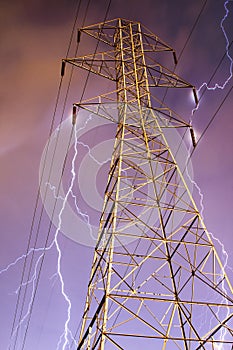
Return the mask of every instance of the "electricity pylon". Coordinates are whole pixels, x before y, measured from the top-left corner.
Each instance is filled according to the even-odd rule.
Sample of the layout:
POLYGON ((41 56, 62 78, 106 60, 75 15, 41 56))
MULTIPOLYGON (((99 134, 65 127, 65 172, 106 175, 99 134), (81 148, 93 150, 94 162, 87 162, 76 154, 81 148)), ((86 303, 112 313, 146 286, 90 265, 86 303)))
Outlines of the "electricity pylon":
POLYGON ((116 83, 116 90, 74 105, 74 113, 80 107, 114 122, 117 126, 115 141, 105 194, 102 214, 89 283, 79 342, 78 349, 173 349, 232 349, 232 287, 209 234, 208 233, 179 166, 172 151, 166 136, 166 129, 189 128, 191 127, 158 99, 152 96, 151 90, 155 88, 192 88, 197 103, 194 87, 157 62, 157 59, 162 52, 170 52, 176 61, 175 51, 138 22, 118 19, 82 28, 78 33, 78 41, 82 32, 98 40, 98 46, 108 45, 109 50, 89 55, 63 60, 62 71, 63 75, 66 62, 104 77, 116 83))

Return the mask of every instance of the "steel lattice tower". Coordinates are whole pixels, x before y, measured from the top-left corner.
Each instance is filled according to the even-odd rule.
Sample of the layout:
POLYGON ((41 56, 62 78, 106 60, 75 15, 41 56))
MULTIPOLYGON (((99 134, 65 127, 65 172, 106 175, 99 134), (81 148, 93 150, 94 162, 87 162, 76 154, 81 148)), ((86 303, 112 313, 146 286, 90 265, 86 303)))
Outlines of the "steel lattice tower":
POLYGON ((95 250, 79 342, 78 349, 219 349, 232 349, 232 287, 209 234, 208 233, 182 173, 170 148, 166 137, 165 128, 173 129, 190 126, 152 95, 151 89, 160 87, 171 88, 191 88, 197 101, 194 87, 158 63, 157 59, 161 52, 170 52, 176 61, 175 51, 138 22, 118 19, 82 28, 78 33, 78 40, 83 32, 94 38, 102 45, 108 45, 108 50, 91 55, 63 60, 62 73, 67 62, 116 82, 116 90, 74 105, 74 114, 76 108, 84 108, 116 123, 117 130, 100 223, 99 234, 95 250))

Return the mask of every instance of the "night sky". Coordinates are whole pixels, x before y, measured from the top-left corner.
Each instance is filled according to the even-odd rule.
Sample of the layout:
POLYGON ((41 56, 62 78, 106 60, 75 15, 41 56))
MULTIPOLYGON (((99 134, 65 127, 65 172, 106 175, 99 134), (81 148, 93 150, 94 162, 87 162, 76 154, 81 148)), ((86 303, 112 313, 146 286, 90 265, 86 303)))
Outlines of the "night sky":
MULTIPOLYGON (((64 340, 62 335, 67 317, 67 303, 61 295, 61 284, 56 271, 58 253, 54 246, 45 255, 30 318, 25 318, 32 296, 34 271, 38 273, 41 260, 36 264, 41 252, 31 253, 25 267, 25 276, 29 274, 31 262, 30 282, 25 289, 26 277, 21 281, 25 259, 15 260, 27 251, 30 233, 32 237, 29 247, 43 248, 49 231, 48 245, 52 242, 56 231, 55 225, 50 226, 50 218, 44 210, 40 216, 43 206, 40 198, 33 222, 33 218, 39 183, 39 171, 42 154, 49 136, 49 132, 54 112, 60 79, 61 61, 66 55, 78 4, 75 0, 9 1, 0 0, 0 55, 1 73, 0 96, 0 150, 1 164, 0 179, 1 211, 0 296, 1 349, 64 349, 75 349, 75 344, 63 348, 64 340), (20 327, 16 327, 20 319, 24 321, 20 327), (23 282, 19 299, 19 285, 23 282)), ((230 58, 233 53, 233 48, 229 50, 229 57, 222 58, 225 52, 226 40, 220 26, 221 21, 227 13, 222 0, 197 1, 177 0, 112 0, 107 19, 119 17, 139 21, 175 49, 179 56, 192 29, 192 33, 180 58, 176 72, 198 89, 205 81, 209 81, 218 65, 223 60, 210 84, 223 85, 231 74, 230 58), (194 28, 194 24, 205 2, 205 6, 194 28)), ((200 187, 203 195, 204 218, 207 228, 224 246, 229 255, 227 273, 232 280, 232 240, 233 148, 232 93, 222 102, 232 86, 233 79, 229 79, 224 90, 206 91, 192 120, 197 140, 213 117, 212 122, 201 139, 191 159, 194 179, 200 187)), ((65 290, 72 303, 69 327, 74 336, 78 328, 83 310, 94 245, 82 238, 89 233, 84 216, 75 239, 69 239, 70 232, 59 233, 58 240, 62 255, 61 268, 65 284, 65 290)), ((87 149, 80 147, 78 156, 84 170, 79 174, 79 181, 73 189, 90 203, 81 209, 88 215, 93 226, 97 226, 104 184, 97 181, 98 202, 91 192, 89 183, 95 178, 105 178, 111 153, 103 154, 102 165, 94 168, 88 173, 87 149)), ((69 129, 72 103, 80 100, 83 91, 86 75, 77 69, 74 74, 64 113, 63 106, 70 70, 67 69, 55 116, 53 131, 58 127, 62 117, 69 129)), ((114 132, 109 125, 102 126, 102 132, 98 133, 100 126, 93 124, 92 128, 82 129, 80 141, 88 144, 90 148, 100 144, 104 147, 111 144, 114 132)), ((84 24, 87 25, 103 21, 109 1, 95 1, 91 0, 84 24)), ((174 100, 172 108, 176 108, 185 120, 189 121, 194 105, 188 93, 183 96, 184 105, 174 100)), ((111 87, 105 79, 99 83, 94 79, 92 84, 88 83, 84 98, 98 95, 101 91, 110 91, 111 87)), ((223 24, 230 43, 233 39, 232 25, 233 21, 233 0, 227 2, 228 15, 223 24)), ((81 38, 78 55, 92 53, 94 49, 93 42, 81 38)), ((68 189, 71 177, 70 167, 74 150, 70 149, 63 186, 64 190, 68 189)), ((76 27, 82 26, 88 1, 82 0, 76 27)), ((202 210, 198 191, 194 189, 193 194, 198 206, 202 210)), ((76 35, 74 36, 69 55, 74 55, 76 35)), ((221 253, 221 245, 216 241, 216 247, 223 259, 227 256, 221 253)))

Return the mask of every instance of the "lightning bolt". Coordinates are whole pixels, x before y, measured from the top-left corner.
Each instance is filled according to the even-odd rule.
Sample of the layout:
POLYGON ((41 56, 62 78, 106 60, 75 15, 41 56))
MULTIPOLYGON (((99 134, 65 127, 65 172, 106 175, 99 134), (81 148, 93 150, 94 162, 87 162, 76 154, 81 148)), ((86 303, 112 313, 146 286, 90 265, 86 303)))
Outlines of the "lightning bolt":
MULTIPOLYGON (((83 213, 79 207, 78 202, 77 196, 74 193, 73 189, 71 189, 70 192, 70 194, 74 201, 74 203, 76 210, 77 214, 81 216, 84 221, 85 221, 88 226, 90 233, 91 237, 94 238, 94 237, 91 224, 90 223, 90 219, 88 214, 87 213, 83 213)), ((47 182, 46 184, 52 192, 55 199, 58 200, 62 200, 63 203, 65 199, 65 198, 61 196, 56 194, 57 190, 56 186, 52 185, 51 183, 47 182)))
MULTIPOLYGON (((67 317, 64 326, 64 330, 60 337, 56 349, 58 350, 62 345, 62 350, 65 350, 70 343, 70 337, 72 342, 75 342, 74 338, 69 328, 69 324, 71 319, 71 310, 72 304, 70 299, 65 291, 65 285, 61 269, 62 252, 58 241, 59 232, 61 231, 62 221, 62 217, 66 204, 68 201, 69 196, 75 197, 73 191, 73 189, 76 177, 75 164, 78 152, 78 145, 79 143, 77 134, 79 129, 80 130, 85 128, 87 124, 92 118, 91 114, 85 122, 84 126, 78 129, 74 123, 73 128, 75 141, 74 144, 74 154, 72 159, 71 168, 71 179, 69 187, 66 193, 64 198, 60 197, 57 197, 63 200, 63 202, 58 217, 58 225, 54 236, 54 240, 52 244, 56 245, 57 254, 58 252, 57 265, 57 274, 59 278, 61 286, 61 292, 64 299, 67 304, 67 317)), ((83 213, 79 208, 75 200, 77 212, 83 216, 88 224, 90 229, 90 223, 88 215, 83 213)))
MULTIPOLYGON (((204 88, 210 91, 214 91, 217 89, 223 90, 232 78, 233 74, 232 75, 233 65, 233 59, 229 52, 230 43, 224 26, 224 23, 228 17, 229 13, 228 4, 233 1, 233 0, 226 0, 224 4, 225 14, 220 22, 220 26, 224 36, 226 44, 225 49, 227 57, 229 61, 229 75, 226 79, 222 85, 216 82, 214 86, 208 86, 208 82, 203 82, 197 91, 198 97, 202 89, 204 88)), ((212 232, 208 232, 214 241, 218 243, 221 248, 222 256, 224 260, 223 268, 221 272, 219 279, 222 279, 221 284, 223 292, 227 295, 227 291, 225 287, 224 272, 228 265, 228 260, 229 256, 225 249, 224 245, 212 232)), ((187 165, 185 166, 187 175, 197 191, 200 199, 200 207, 201 209, 200 214, 204 219, 204 196, 200 188, 196 182, 192 179, 189 174, 187 165)), ((220 338, 223 342, 227 333, 226 329, 222 327, 221 329, 220 338)), ((192 118, 194 114, 199 108, 200 104, 198 104, 192 111, 192 115, 190 124, 192 127, 192 118)), ((223 344, 219 344, 221 345, 216 345, 216 350, 223 350, 223 344)), ((228 305, 228 301, 223 297, 222 302, 228 305)), ((227 311, 226 318, 230 313, 230 308, 227 307, 227 311)), ((189 151, 189 159, 191 155, 191 145, 189 151)), ((219 315, 220 313, 220 306, 216 314, 219 315)), ((211 325, 211 319, 210 322, 211 325)))
MULTIPOLYGON (((56 188, 48 182, 47 184, 54 193, 54 197, 62 201, 62 206, 58 216, 58 226, 54 235, 54 238, 52 242, 48 247, 38 248, 31 248, 27 254, 23 254, 5 268, 0 271, 0 275, 9 271, 9 269, 18 264, 21 260, 25 259, 34 252, 41 253, 37 259, 32 276, 28 281, 19 286, 15 292, 17 295, 20 287, 25 287, 28 285, 32 285, 31 297, 28 306, 27 310, 23 317, 15 328, 12 334, 11 341, 13 340, 18 330, 23 324, 29 315, 31 311, 33 301, 33 297, 35 293, 35 287, 38 274, 38 267, 41 260, 46 251, 48 251, 55 247, 57 252, 57 267, 56 274, 59 278, 61 289, 61 293, 67 305, 67 316, 64 325, 64 329, 58 341, 56 348, 58 350, 61 348, 64 350, 68 347, 71 341, 76 343, 69 328, 69 324, 71 319, 71 312, 72 304, 70 299, 65 290, 65 285, 63 276, 61 271, 62 253, 59 243, 59 234, 61 230, 62 222, 62 216, 69 197, 72 197, 74 201, 77 213, 83 218, 89 227, 90 233, 93 238, 92 228, 90 223, 90 219, 88 214, 82 212, 78 205, 78 200, 74 193, 73 189, 76 177, 75 164, 78 152, 78 145, 87 148, 89 155, 98 165, 102 165, 109 161, 110 159, 100 162, 92 155, 90 147, 86 144, 80 141, 78 141, 77 132, 86 126, 91 117, 89 117, 82 128, 78 129, 74 126, 74 135, 75 139, 74 146, 74 155, 72 160, 71 173, 71 179, 69 187, 64 197, 56 196, 56 188)), ((225 14, 221 21, 220 26, 226 42, 226 54, 230 62, 229 75, 223 84, 221 85, 217 83, 211 87, 204 82, 197 91, 199 94, 204 87, 209 90, 224 89, 232 77, 233 60, 229 52, 229 41, 224 27, 224 23, 228 17, 229 12, 228 5, 233 0, 228 0, 224 2, 225 14)), ((203 196, 200 188, 196 182, 189 177, 191 182, 193 183, 198 192, 200 197, 201 215, 203 216, 204 211, 203 196)), ((224 269, 227 267, 228 255, 221 241, 211 233, 210 233, 213 238, 221 247, 224 258, 225 256, 224 269)), ((224 328, 221 335, 223 340, 224 339, 226 331, 224 328)), ((224 284, 222 280, 222 287, 224 292, 226 292, 224 284)), ((221 345, 217 346, 218 350, 222 349, 221 345)), ((192 116, 196 110, 198 107, 192 111, 192 116)), ((189 176, 188 171, 187 174, 189 176)))
POLYGON ((62 350, 65 350, 70 343, 70 339, 73 343, 77 343, 76 342, 69 328, 69 324, 71 319, 71 309, 72 305, 71 301, 65 291, 65 286, 63 277, 61 271, 61 265, 62 253, 59 245, 58 238, 59 232, 61 231, 62 221, 62 216, 64 212, 67 201, 68 203, 69 196, 73 198, 76 210, 76 211, 83 219, 88 225, 91 237, 95 239, 93 234, 89 216, 87 213, 83 213, 78 204, 78 200, 73 190, 75 181, 77 176, 75 169, 75 165, 78 152, 78 147, 82 146, 88 150, 88 153, 91 159, 99 165, 103 165, 112 159, 108 158, 101 162, 96 159, 92 153, 89 146, 83 142, 78 140, 78 132, 85 128, 88 122, 93 118, 91 114, 87 119, 83 127, 79 128, 76 127, 76 122, 75 120, 74 133, 74 154, 72 159, 71 168, 71 178, 70 185, 64 198, 56 194, 60 191, 56 187, 48 182, 47 183, 50 189, 53 193, 55 199, 62 200, 62 206, 58 216, 58 224, 57 229, 55 233, 54 240, 50 247, 55 244, 58 255, 57 264, 57 274, 59 278, 61 286, 61 292, 64 299, 67 304, 67 317, 64 326, 64 330, 59 339, 57 346, 57 350, 62 346, 62 350))
MULTIPOLYGON (((225 14, 222 19, 220 23, 220 27, 224 36, 226 44, 225 49, 226 55, 229 61, 229 75, 226 79, 222 85, 218 83, 215 83, 214 86, 209 86, 207 82, 203 82, 199 88, 197 90, 197 95, 202 97, 201 92, 202 89, 212 91, 216 91, 214 90, 219 89, 223 90, 232 78, 233 74, 233 59, 229 51, 230 47, 230 43, 224 25, 224 23, 228 17, 229 13, 228 4, 233 1, 233 0, 226 0, 224 4, 225 14)), ((192 110, 192 116, 193 116, 195 112, 199 109, 200 103, 192 110)))
MULTIPOLYGON (((26 282, 24 282, 16 289, 15 294, 18 294, 21 288, 31 287, 29 300, 24 314, 20 318, 15 328, 13 329, 10 340, 9 349, 10 349, 14 341, 14 347, 17 341, 18 333, 31 314, 36 290, 37 281, 39 274, 40 265, 45 253, 53 249, 56 249, 57 255, 57 263, 56 272, 53 276, 58 276, 61 290, 61 294, 63 299, 67 305, 66 318, 64 322, 64 327, 62 333, 59 338, 56 346, 56 350, 60 349, 65 350, 69 348, 71 343, 76 345, 76 342, 69 327, 71 319, 71 313, 72 303, 65 289, 65 284, 61 269, 62 265, 62 252, 59 243, 59 234, 61 231, 64 211, 70 197, 73 200, 77 214, 80 215, 89 228, 90 236, 95 240, 89 215, 81 210, 78 203, 78 199, 74 192, 74 186, 77 176, 75 168, 75 165, 78 153, 78 148, 83 147, 87 149, 89 157, 100 166, 111 160, 111 157, 106 157, 104 161, 99 161, 92 153, 91 148, 86 144, 78 139, 78 133, 82 130, 86 128, 88 122, 93 118, 91 114, 85 121, 83 127, 77 127, 76 120, 73 125, 74 145, 73 147, 74 151, 72 158, 70 173, 71 174, 69 186, 66 194, 61 196, 59 193, 59 185, 55 186, 48 181, 45 184, 52 193, 56 201, 60 200, 61 206, 58 216, 58 224, 52 241, 48 247, 32 248, 25 254, 23 254, 5 268, 0 271, 0 275, 9 271, 9 269, 18 264, 24 259, 25 259, 34 253, 40 253, 36 260, 34 268, 30 277, 26 282)), ((60 137, 57 128, 54 133, 54 137, 60 137)))
MULTIPOLYGON (((72 304, 70 299, 65 290, 65 285, 63 276, 61 270, 62 254, 59 242, 59 234, 61 230, 62 222, 62 216, 70 195, 75 201, 75 205, 78 215, 79 213, 88 225, 91 233, 92 233, 92 228, 90 224, 90 220, 88 214, 82 212, 79 208, 77 198, 74 194, 73 189, 76 177, 75 164, 78 152, 78 145, 86 147, 91 158, 100 165, 101 165, 109 161, 108 159, 100 163, 91 153, 91 150, 89 146, 78 140, 77 132, 85 128, 87 124, 92 118, 90 115, 89 118, 85 121, 84 126, 79 128, 73 127, 75 141, 74 144, 74 154, 72 160, 70 185, 64 197, 56 195, 56 187, 47 182, 47 184, 53 193, 56 200, 62 200, 62 205, 58 217, 58 224, 52 242, 48 247, 34 248, 30 248, 27 254, 23 254, 0 271, 0 275, 9 271, 12 267, 16 266, 19 262, 28 257, 33 253, 41 253, 37 259, 34 268, 32 275, 28 281, 23 283, 16 289, 15 294, 18 294, 20 288, 31 285, 32 287, 30 298, 27 309, 23 317, 19 321, 12 333, 9 346, 9 350, 19 330, 31 313, 34 297, 36 290, 36 283, 38 276, 38 267, 46 251, 50 251, 55 246, 57 253, 57 263, 56 274, 59 278, 61 289, 61 294, 67 305, 67 316, 64 325, 64 330, 59 339, 56 348, 56 350, 60 349, 65 350, 72 340, 72 343, 76 342, 69 328, 69 324, 71 319, 71 310, 72 304)), ((15 339, 15 345, 17 340, 15 339)))
MULTIPOLYGON (((23 317, 21 319, 18 324, 15 328, 11 336, 9 347, 9 349, 10 349, 12 342, 17 335, 20 328, 25 321, 29 315, 32 307, 33 302, 33 298, 36 288, 37 269, 41 260, 43 257, 44 253, 44 249, 43 248, 39 248, 37 249, 33 249, 30 251, 43 251, 43 252, 39 257, 36 262, 33 275, 32 276, 30 280, 26 283, 22 283, 18 288, 15 293, 17 294, 21 288, 22 287, 27 285, 32 284, 32 289, 30 301, 29 300, 27 311, 23 317)), ((14 348, 15 348, 16 343, 17 339, 16 337, 14 348)), ((22 258, 22 255, 21 257, 16 260, 18 260, 22 258)))
MULTIPOLYGON (((224 23, 228 17, 229 13, 228 6, 229 2, 232 2, 233 0, 226 0, 224 4, 225 12, 225 14, 222 19, 220 23, 220 26, 224 36, 226 42, 226 46, 225 48, 226 52, 226 56, 228 57, 230 63, 229 68, 229 75, 223 84, 221 85, 217 83, 213 86, 207 86, 209 85, 205 82, 204 81, 197 91, 198 95, 203 87, 204 87, 208 90, 216 91, 214 90, 219 89, 223 90, 231 79, 232 79, 233 73, 232 74, 233 68, 233 59, 229 52, 229 48, 230 44, 229 41, 224 25, 224 23)), ((202 192, 200 188, 196 182, 192 179, 189 177, 187 166, 186 167, 187 174, 190 180, 194 185, 199 194, 200 200, 201 214, 203 218, 204 215, 204 206, 203 201, 204 197, 202 192)), ((218 238, 216 238, 211 232, 211 236, 221 245, 223 254, 228 260, 228 255, 224 248, 224 246, 218 238)), ((193 117, 194 112, 199 108, 200 104, 198 104, 196 108, 192 111, 192 117, 193 117)), ((189 157, 191 153, 191 148, 190 146, 189 153, 189 157)), ((190 125, 192 125, 192 119, 191 117, 191 120, 190 125)))
MULTIPOLYGON (((65 286, 63 278, 61 271, 61 259, 62 255, 60 247, 58 241, 58 235, 61 229, 62 223, 62 215, 69 197, 70 196, 74 199, 75 207, 78 214, 82 216, 89 228, 90 232, 92 238, 95 239, 93 234, 89 216, 87 213, 83 213, 79 207, 77 198, 73 190, 74 185, 76 177, 75 164, 78 152, 78 146, 82 146, 86 148, 90 157, 94 161, 99 165, 103 165, 112 159, 108 158, 101 162, 99 161, 92 155, 90 147, 86 144, 79 140, 77 135, 80 130, 85 128, 88 122, 88 121, 92 119, 92 115, 90 115, 85 124, 82 128, 77 129, 75 122, 74 131, 74 139, 75 137, 74 146, 74 154, 72 160, 71 173, 72 175, 70 185, 66 194, 64 198, 55 195, 56 187, 48 183, 47 183, 50 187, 53 192, 56 199, 63 199, 63 204, 59 214, 59 218, 57 230, 56 230, 53 244, 55 244, 58 253, 57 266, 57 273, 59 277, 61 285, 61 291, 62 295, 68 306, 67 311, 67 318, 64 327, 64 331, 60 337, 58 344, 56 349, 58 350, 63 340, 62 350, 65 350, 67 345, 69 344, 69 335, 73 335, 72 334, 69 328, 69 325, 71 317, 71 309, 72 305, 71 301, 65 291, 65 286)), ((76 342, 73 336, 71 337, 72 342, 76 343, 76 342)))
MULTIPOLYGON (((27 254, 23 254, 14 261, 0 271, 0 275, 4 273, 9 271, 12 267, 16 266, 21 260, 25 259, 33 253, 42 252, 37 259, 34 269, 34 271, 30 279, 26 282, 24 282, 16 289, 15 294, 18 294, 21 288, 30 285, 32 285, 32 290, 30 300, 28 306, 27 311, 13 331, 11 335, 10 343, 9 344, 8 349, 10 349, 12 343, 20 328, 27 318, 29 316, 31 309, 33 301, 33 297, 35 292, 37 275, 37 270, 40 262, 46 250, 50 250, 52 248, 53 242, 49 247, 45 248, 31 248, 28 252, 27 254)), ((16 344, 16 343, 16 339, 15 342, 14 349, 16 344)))
POLYGON ((204 87, 209 90, 224 89, 232 77, 233 59, 230 54, 229 52, 229 48, 230 44, 224 25, 225 20, 228 18, 229 12, 228 8, 227 6, 229 2, 232 2, 232 0, 228 0, 224 2, 225 14, 220 23, 220 26, 224 36, 226 43, 226 48, 225 46, 226 54, 226 55, 230 62, 229 71, 229 75, 222 85, 215 83, 215 85, 211 87, 205 82, 201 85, 197 91, 199 93, 203 87, 204 87))
POLYGON ((12 343, 20 328, 29 316, 31 312, 35 293, 36 289, 36 283, 38 276, 38 270, 39 264, 45 253, 45 251, 49 251, 55 246, 58 254, 57 263, 57 270, 56 274, 59 278, 61 286, 61 291, 62 295, 68 306, 67 311, 67 318, 65 322, 63 335, 61 335, 56 349, 58 350, 63 338, 64 340, 62 350, 65 350, 66 346, 69 342, 69 334, 73 342, 74 340, 71 332, 68 327, 70 320, 71 302, 68 296, 65 291, 64 280, 61 271, 61 250, 58 241, 58 235, 60 230, 62 219, 62 213, 65 207, 65 204, 67 200, 69 195, 69 190, 64 199, 63 203, 62 208, 59 214, 59 224, 52 242, 48 247, 44 248, 31 248, 29 252, 18 257, 15 261, 11 263, 5 268, 0 271, 0 274, 4 273, 9 271, 9 269, 19 263, 19 261, 26 258, 33 252, 42 252, 38 258, 37 258, 33 273, 31 277, 28 281, 23 283, 19 286, 15 292, 17 294, 21 288, 32 284, 32 288, 30 300, 28 304, 27 310, 25 314, 21 319, 18 324, 15 328, 11 336, 9 347, 10 348, 12 343))

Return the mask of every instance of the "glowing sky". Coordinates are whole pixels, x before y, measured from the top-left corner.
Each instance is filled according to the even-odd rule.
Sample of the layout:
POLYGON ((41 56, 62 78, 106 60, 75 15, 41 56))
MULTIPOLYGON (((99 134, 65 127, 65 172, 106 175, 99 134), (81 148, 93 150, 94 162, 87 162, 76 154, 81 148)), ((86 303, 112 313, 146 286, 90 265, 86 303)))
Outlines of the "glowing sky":
MULTIPOLYGON (((0 2, 0 51, 1 73, 0 96, 0 153, 1 161, 0 182, 1 204, 1 228, 0 269, 4 269, 26 251, 38 187, 39 168, 42 152, 47 141, 60 77, 60 63, 66 52, 77 6, 76 1, 41 1, 26 1, 0 2)), ((198 146, 192 158, 195 180, 199 185, 204 195, 204 216, 207 227, 224 245, 229 255, 229 266, 232 266, 232 241, 233 147, 232 94, 230 94, 198 146)), ((204 1, 170 0, 161 1, 157 0, 112 0, 108 18, 121 17, 140 21, 175 49, 179 55, 199 13, 204 1)), ((198 88, 204 81, 208 81, 225 52, 225 39, 219 24, 225 14, 224 1, 209 0, 180 59, 177 69, 177 73, 198 88)), ((40 281, 25 345, 25 350, 56 349, 66 318, 66 305, 60 293, 60 285, 56 274, 56 251, 52 250, 45 258, 40 281)), ((62 235, 59 238, 62 251, 62 268, 67 292, 72 302, 72 309, 70 327, 75 334, 82 313, 88 276, 91 265, 92 249, 77 243, 62 235)), ((7 271, 0 274, 0 323, 1 349, 7 349, 10 339, 17 298, 16 291, 20 282, 23 265, 23 259, 7 271)), ((232 79, 224 90, 206 92, 193 119, 194 130, 201 134, 219 106, 225 95, 232 85, 232 79)), ((95 1, 91 0, 85 24, 97 23, 104 19, 108 0, 95 1)), ((84 85, 82 73, 78 73, 73 84, 68 101, 64 119, 68 118, 73 102, 78 102, 84 85)), ((223 84, 229 75, 230 63, 225 57, 211 84, 223 84)), ((229 15, 224 24, 230 43, 233 38, 232 28, 233 18, 233 1, 228 2, 229 15)), ((48 231, 49 217, 44 213, 37 247, 44 243, 48 231)), ((19 331, 16 346, 12 343, 12 349, 21 349, 24 333, 24 329, 19 331)), ((88 87, 87 96, 98 96, 98 83, 88 87)), ((91 52, 91 42, 83 46, 81 41, 79 55, 91 52)), ((189 101, 186 107, 176 106, 182 112, 186 113, 185 117, 187 121, 191 113, 189 101)), ((82 5, 76 26, 82 23, 87 0, 82 5)), ((29 286, 22 315, 26 313, 32 287, 29 286)), ((62 109, 59 105, 54 125, 59 124, 62 109)), ((194 191, 194 196, 199 206, 199 196, 194 191)), ((56 230, 52 227, 50 241, 56 230)), ((229 267, 227 271, 232 278, 232 271, 229 267)))

